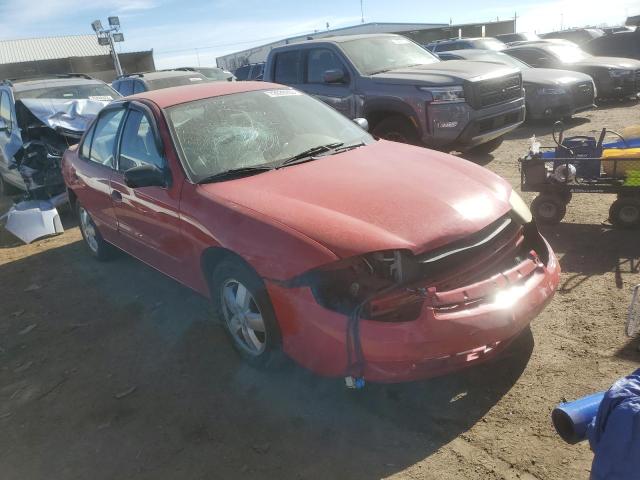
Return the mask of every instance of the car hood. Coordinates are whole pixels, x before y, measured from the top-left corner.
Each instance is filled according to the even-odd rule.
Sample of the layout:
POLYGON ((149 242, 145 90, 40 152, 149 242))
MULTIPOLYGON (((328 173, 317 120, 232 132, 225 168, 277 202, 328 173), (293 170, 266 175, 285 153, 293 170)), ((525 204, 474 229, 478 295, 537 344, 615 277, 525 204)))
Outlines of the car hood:
POLYGON ((450 155, 421 148, 380 140, 374 144, 309 162, 234 180, 202 185, 198 190, 215 201, 230 204, 233 208, 248 209, 247 213, 264 215, 315 240, 343 258, 369 252, 390 249, 406 249, 419 253, 450 243, 480 230, 510 210, 509 197, 512 188, 507 182, 484 168, 450 155))
POLYGON ((578 83, 588 81, 592 81, 592 79, 589 75, 582 73, 573 71, 541 68, 530 68, 528 69, 522 69, 522 75, 523 83, 554 86, 557 85, 565 85, 578 83))
POLYGON ((508 66, 504 66, 492 63, 470 62, 463 60, 451 60, 449 61, 391 70, 371 77, 375 83, 396 84, 406 84, 430 86, 442 86, 456 84, 461 84, 465 81, 479 81, 519 72, 519 70, 508 66))
POLYGON ((568 64, 568 66, 587 67, 600 67, 607 68, 630 69, 635 70, 640 68, 640 61, 626 58, 596 56, 574 63, 568 64))

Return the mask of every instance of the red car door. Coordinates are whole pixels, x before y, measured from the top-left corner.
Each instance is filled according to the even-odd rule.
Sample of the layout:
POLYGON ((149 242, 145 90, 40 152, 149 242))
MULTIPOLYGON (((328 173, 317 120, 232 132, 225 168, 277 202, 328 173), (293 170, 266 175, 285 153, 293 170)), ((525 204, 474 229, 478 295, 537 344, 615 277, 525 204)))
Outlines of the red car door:
POLYGON ((117 168, 112 174, 110 184, 121 244, 128 252, 166 274, 178 279, 182 278, 183 262, 183 253, 179 211, 180 193, 182 184, 180 176, 172 175, 165 155, 152 112, 143 105, 131 103, 120 136, 120 143, 117 153, 117 168), (124 172, 130 169, 144 166, 153 166, 165 172, 166 186, 149 186, 133 188, 126 185, 124 172))
POLYGON ((75 186, 74 191, 80 202, 90 213, 102 235, 109 242, 118 244, 117 223, 112 201, 110 184, 111 176, 114 170, 115 139, 121 122, 126 111, 126 107, 120 106, 116 108, 108 108, 102 111, 99 116, 85 136, 79 147, 78 157, 83 161, 75 163, 70 173, 75 186))

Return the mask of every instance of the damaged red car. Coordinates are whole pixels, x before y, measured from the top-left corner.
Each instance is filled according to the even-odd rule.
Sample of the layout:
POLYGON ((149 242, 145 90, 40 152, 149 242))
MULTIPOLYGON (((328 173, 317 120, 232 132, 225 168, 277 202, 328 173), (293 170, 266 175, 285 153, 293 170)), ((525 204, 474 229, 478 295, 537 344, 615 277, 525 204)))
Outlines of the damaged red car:
POLYGON ((374 382, 397 382, 429 377, 469 366, 494 356, 522 331, 552 298, 559 279, 559 265, 549 245, 538 231, 524 202, 506 181, 483 168, 456 157, 418 147, 375 139, 366 132, 365 121, 352 122, 321 102, 290 88, 268 83, 239 82, 196 85, 147 92, 113 102, 100 113, 79 144, 66 151, 62 164, 70 200, 79 214, 80 229, 92 256, 106 260, 116 247, 210 298, 235 347, 250 364, 268 365, 283 352, 311 371, 328 376, 362 377, 374 382))

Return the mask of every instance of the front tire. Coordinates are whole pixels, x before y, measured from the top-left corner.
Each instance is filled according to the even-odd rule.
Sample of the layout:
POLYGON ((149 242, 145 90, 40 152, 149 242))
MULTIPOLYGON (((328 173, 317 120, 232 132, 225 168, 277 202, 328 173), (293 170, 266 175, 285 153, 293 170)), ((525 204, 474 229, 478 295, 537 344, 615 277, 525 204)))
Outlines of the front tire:
POLYGON ((274 310, 264 283, 253 270, 238 261, 224 260, 214 269, 211 280, 211 295, 214 312, 216 316, 224 325, 226 331, 235 349, 246 362, 255 368, 267 368, 279 365, 282 358, 280 346, 281 342, 281 336, 274 310))
POLYGON ((81 205, 79 201, 76 201, 76 211, 80 229, 83 238, 86 246, 92 256, 100 261, 107 261, 114 257, 115 248, 103 239, 88 211, 81 205))
POLYGON ((385 118, 378 123, 372 130, 372 134, 376 137, 387 140, 402 143, 414 145, 421 145, 418 133, 415 127, 407 118, 398 115, 385 118))

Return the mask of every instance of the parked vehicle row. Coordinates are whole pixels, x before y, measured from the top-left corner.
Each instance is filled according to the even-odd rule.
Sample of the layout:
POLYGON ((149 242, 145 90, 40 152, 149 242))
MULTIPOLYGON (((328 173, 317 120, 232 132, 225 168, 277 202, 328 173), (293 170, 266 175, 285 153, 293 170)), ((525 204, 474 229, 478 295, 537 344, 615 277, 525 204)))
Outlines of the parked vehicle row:
MULTIPOLYGON (((362 385, 361 381, 396 382, 429 377, 471 366, 496 356, 520 334, 551 299, 558 284, 560 268, 554 254, 533 223, 528 208, 509 183, 480 166, 441 152, 375 139, 357 124, 315 99, 293 88, 265 82, 216 82, 144 92, 104 107, 79 144, 65 151, 62 170, 89 253, 103 261, 119 248, 211 299, 217 319, 222 321, 236 350, 252 365, 269 366, 284 353, 317 374, 345 377, 349 385, 362 385)), ((279 66, 279 54, 304 60, 310 55, 335 54, 350 70, 318 69, 316 78, 334 80, 392 66, 380 63, 388 56, 364 56, 362 38, 347 46, 340 40, 306 45, 304 49, 279 49, 265 70, 297 75, 296 63, 279 66)), ((395 92, 402 81, 414 89, 421 73, 403 65, 404 75, 379 83, 395 92)), ((406 56, 430 55, 408 43, 403 45, 406 56)), ((376 36, 383 50, 396 36, 376 36)), ((455 69, 442 69, 442 77, 449 76, 455 69)), ((448 89, 447 100, 461 91, 448 89)), ((484 93, 483 87, 469 90, 484 93)))
POLYGON ((440 53, 439 57, 444 60, 452 60, 456 59, 486 62, 508 65, 520 69, 522 76, 525 93, 527 119, 553 119, 569 117, 577 113, 594 108, 595 94, 595 88, 593 80, 589 75, 573 71, 539 68, 533 68, 525 63, 511 56, 501 52, 485 50, 457 50, 449 52, 440 53))

